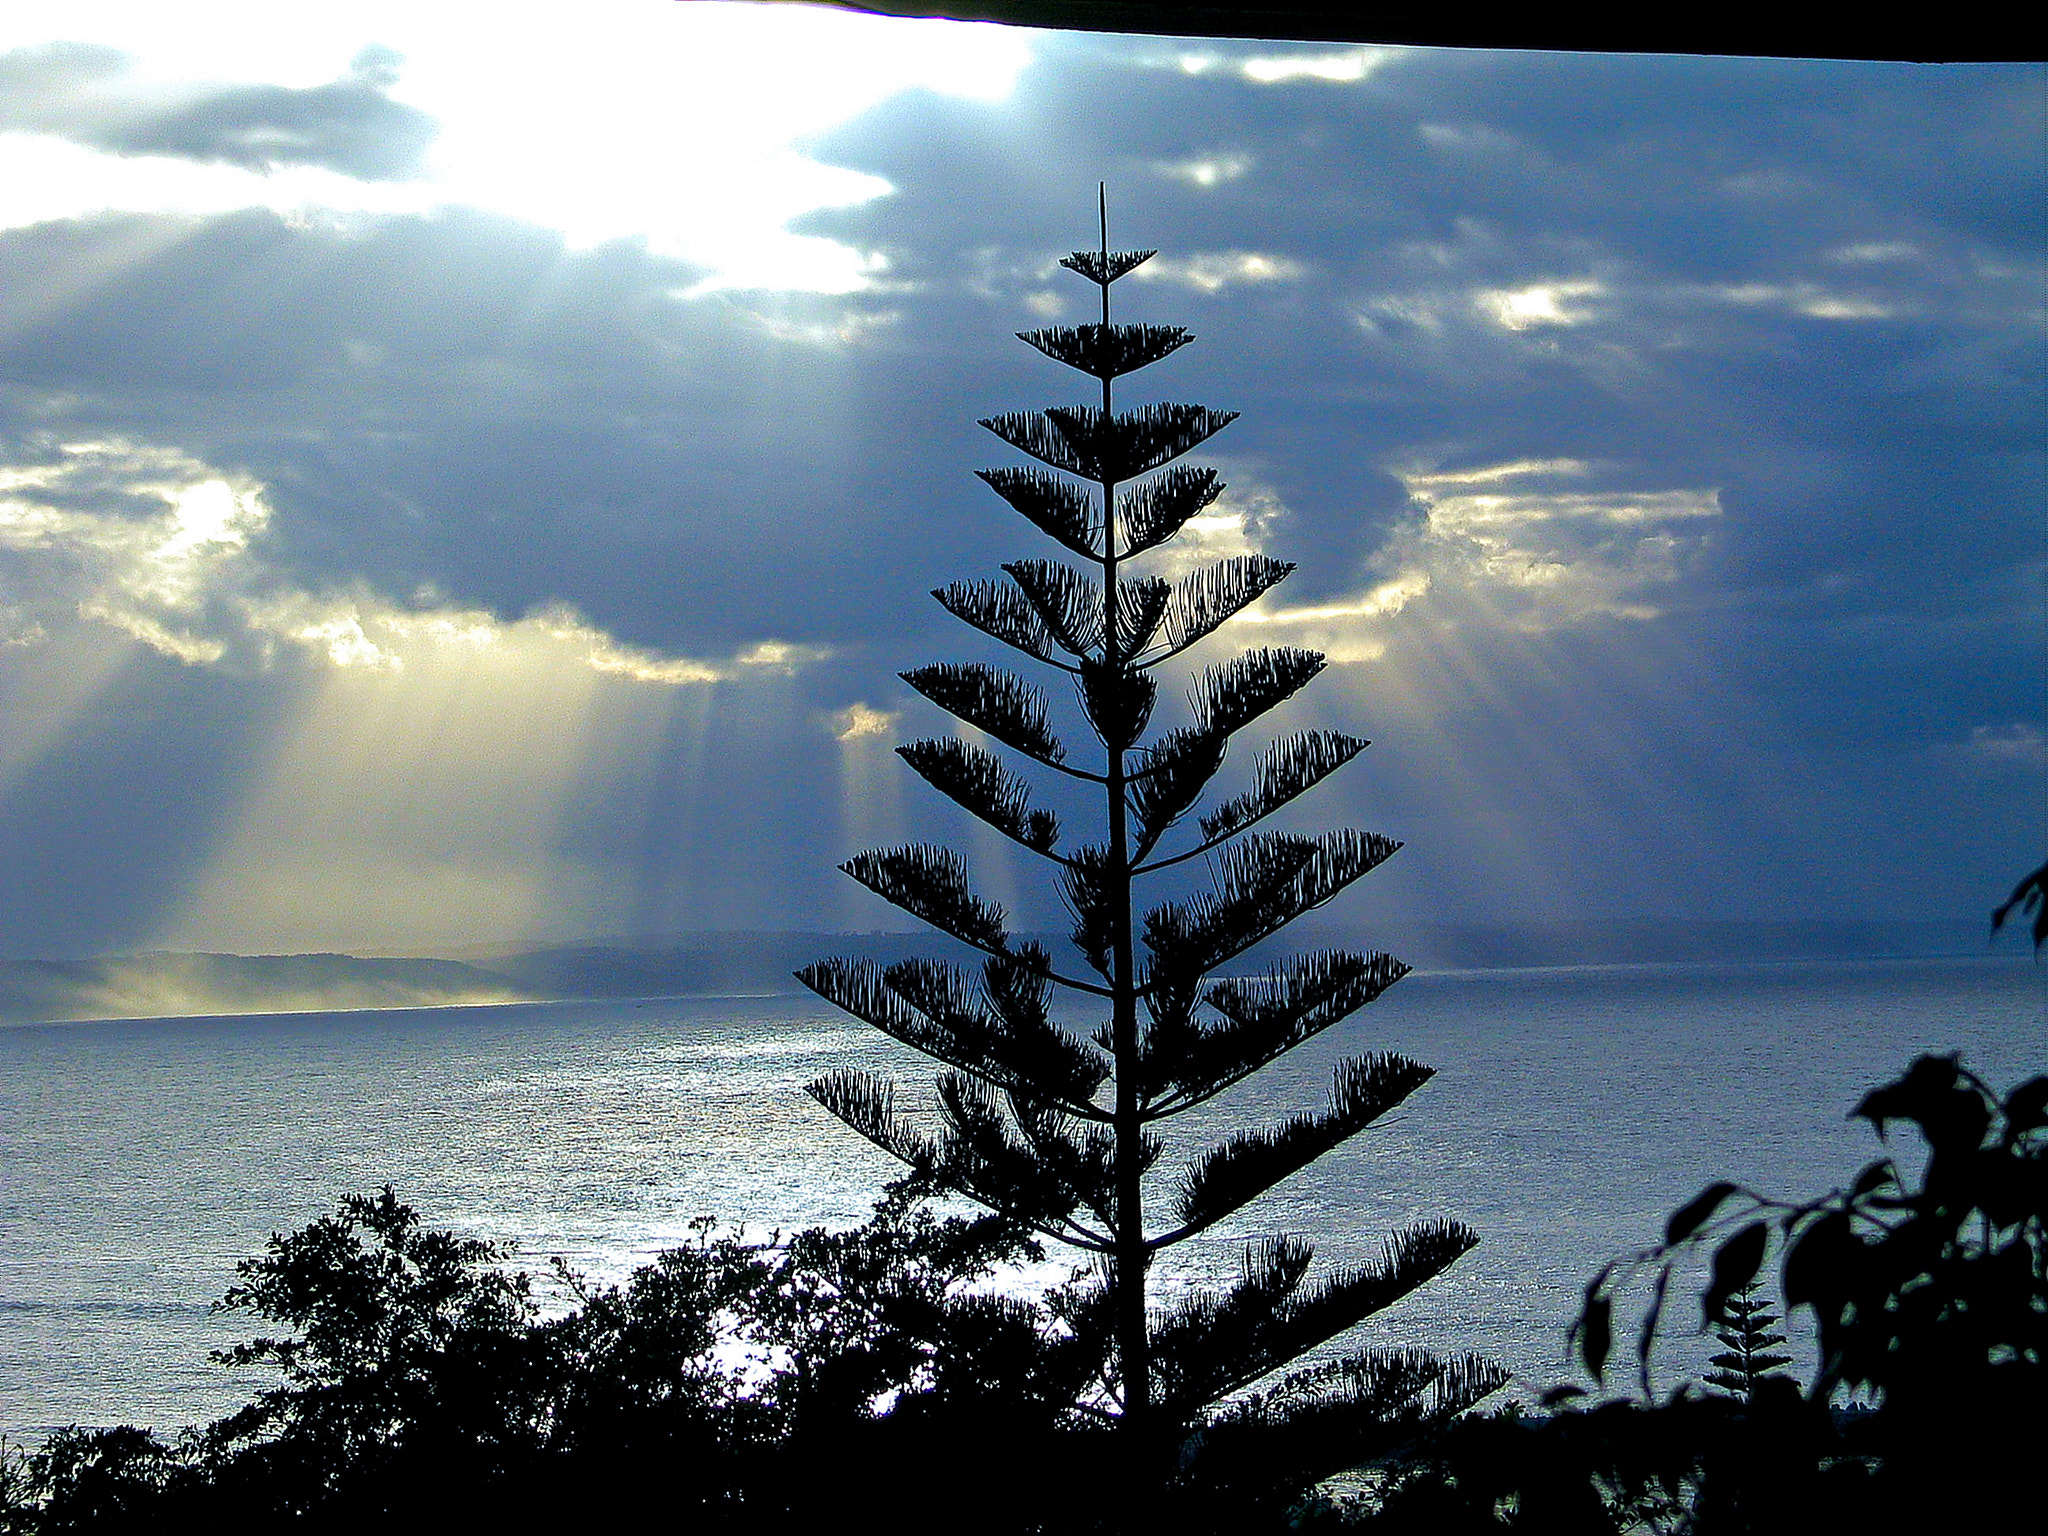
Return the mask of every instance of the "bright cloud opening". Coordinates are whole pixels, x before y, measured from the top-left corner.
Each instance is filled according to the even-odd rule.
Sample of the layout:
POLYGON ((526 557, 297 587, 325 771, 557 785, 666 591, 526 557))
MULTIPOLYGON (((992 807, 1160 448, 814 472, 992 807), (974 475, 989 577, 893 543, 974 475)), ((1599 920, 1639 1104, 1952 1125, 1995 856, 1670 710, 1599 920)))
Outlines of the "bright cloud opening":
POLYGON ((1593 472, 1583 460, 1520 461, 1453 472, 1410 470, 1400 477, 1424 516, 1385 553, 1411 578, 1426 578, 1436 589, 1463 588, 1513 628, 1536 630, 1596 617, 1647 620, 1662 612, 1646 594, 1677 581, 1708 539, 1700 524, 1721 515, 1718 490, 1595 491, 1564 488, 1558 484, 1593 472))
POLYGON ((1365 79, 1400 53, 1400 49, 1364 47, 1331 53, 1299 54, 1249 58, 1240 66, 1245 77, 1262 85, 1301 80, 1314 80, 1341 84, 1356 83, 1365 79))
POLYGON ((1786 284, 1758 283, 1723 285, 1714 291, 1721 297, 1738 305, 1781 309, 1810 318, 1841 321, 1890 319, 1900 312, 1896 305, 1864 296, 1833 293, 1805 281, 1786 284))
POLYGON ((885 736, 894 731, 900 712, 881 710, 857 701, 832 717, 835 739, 843 743, 852 742, 864 738, 885 736))
POLYGON ((1966 756, 2002 766, 2038 770, 2048 767, 2048 739, 2037 725, 2022 720, 1994 726, 1980 724, 1973 727, 1961 750, 1966 756))
POLYGON ((1655 592, 1679 581, 1706 546, 1708 521, 1722 515, 1717 490, 1598 491, 1571 487, 1596 473, 1596 466, 1575 458, 1516 460, 1455 470, 1414 469, 1398 472, 1420 515, 1395 533, 1373 560, 1381 575, 1351 594, 1313 603, 1288 604, 1282 587, 1245 612, 1239 621, 1283 632, 1290 643, 1308 644, 1339 664, 1380 661, 1403 633, 1396 621, 1532 634, 1601 618, 1646 622, 1661 615, 1655 592))
POLYGON ((1276 254, 1241 251, 1200 253, 1184 258, 1157 257, 1136 269, 1132 276, 1144 281, 1169 283, 1210 295, 1239 284, 1265 284, 1299 280, 1307 269, 1298 261, 1276 254))
POLYGON ((1584 279, 1533 284, 1520 289, 1486 290, 1475 297, 1479 308, 1498 325, 1517 332, 1539 327, 1562 327, 1580 324, 1595 318, 1596 311, 1580 301, 1596 298, 1606 293, 1605 285, 1596 280, 1584 279))
POLYGON ((433 131, 416 175, 364 180, 313 163, 263 167, 106 150, 53 131, 0 132, 0 228, 109 210, 205 214, 258 206, 298 215, 416 212, 460 204, 558 229, 575 247, 629 239, 707 270, 699 286, 850 292, 874 281, 873 258, 828 240, 790 234, 786 225, 806 212, 867 201, 891 190, 882 179, 813 160, 807 140, 906 90, 925 89, 988 103, 1005 99, 1032 53, 1027 35, 1002 28, 857 15, 822 8, 600 0, 569 13, 547 6, 471 2, 419 6, 382 0, 325 11, 296 11, 285 28, 273 8, 220 0, 178 7, 84 1, 36 16, 10 15, 0 49, 90 45, 119 52, 96 86, 101 115, 166 97, 247 86, 308 92, 355 82, 359 101, 415 127, 423 113, 433 131))
POLYGON ((1159 174, 1201 189, 1208 189, 1240 179, 1252 169, 1254 162, 1248 153, 1222 153, 1176 161, 1155 162, 1154 168, 1159 174))

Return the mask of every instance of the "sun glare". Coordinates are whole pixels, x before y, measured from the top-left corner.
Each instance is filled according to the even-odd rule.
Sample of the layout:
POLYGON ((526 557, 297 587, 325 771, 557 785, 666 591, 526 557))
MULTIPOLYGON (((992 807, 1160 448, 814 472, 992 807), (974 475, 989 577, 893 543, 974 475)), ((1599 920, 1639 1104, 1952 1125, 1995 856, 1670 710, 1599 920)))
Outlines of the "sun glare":
POLYGON ((448 205, 474 207, 558 230, 576 247, 630 239, 706 270, 692 294, 726 286, 844 293, 870 284, 876 269, 868 254, 786 229, 801 214, 866 201, 891 190, 883 179, 811 158, 806 142, 898 93, 919 88, 984 102, 1003 101, 1032 55, 1026 33, 985 26, 864 16, 809 7, 612 0, 576 7, 495 3, 365 4, 324 11, 213 3, 182 7, 84 3, 0 24, 0 50, 82 42, 121 50, 127 61, 94 88, 111 100, 259 81, 305 89, 347 77, 369 50, 388 50, 391 100, 428 115, 437 131, 415 176, 364 181, 306 164, 261 170, 153 156, 112 154, 47 134, 0 133, 0 228, 109 210, 206 214, 257 206, 300 215, 421 212, 448 205))

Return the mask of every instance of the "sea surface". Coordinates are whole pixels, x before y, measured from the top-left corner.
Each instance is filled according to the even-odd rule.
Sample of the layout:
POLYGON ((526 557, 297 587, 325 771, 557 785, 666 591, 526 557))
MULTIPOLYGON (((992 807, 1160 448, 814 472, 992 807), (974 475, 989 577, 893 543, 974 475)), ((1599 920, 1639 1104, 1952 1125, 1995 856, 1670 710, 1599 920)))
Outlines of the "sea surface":
MULTIPOLYGON (((207 1363, 207 1352, 255 1334, 256 1320, 210 1312, 241 1259, 332 1208, 343 1193, 392 1186, 432 1224, 511 1245, 536 1273, 555 1255, 600 1281, 619 1278, 710 1214, 753 1233, 858 1222, 895 1167, 802 1094, 803 1084, 836 1065, 866 1066, 928 1085, 931 1064, 807 996, 611 1002, 0 1027, 0 1435, 31 1443, 57 1424, 133 1422, 169 1428, 217 1417, 262 1384, 207 1363)), ((1861 1095, 1924 1051, 1953 1051, 2000 1090, 2048 1067, 2048 967, 2007 953, 1971 959, 1587 967, 1422 974, 1217 1102, 1189 1144, 1323 1103, 1336 1059, 1367 1050, 1399 1050, 1439 1069, 1399 1112, 1253 1205, 1232 1225, 1164 1256, 1162 1290, 1233 1271, 1245 1237, 1286 1231, 1310 1238, 1333 1263, 1376 1256, 1384 1233, 1421 1217, 1454 1216, 1478 1230, 1482 1244, 1445 1277, 1367 1323, 1353 1342, 1479 1352, 1511 1367, 1526 1395, 1569 1377, 1564 1338, 1584 1284, 1603 1261, 1654 1242, 1669 1211, 1719 1176, 1799 1198, 1848 1182, 1878 1147, 1868 1127, 1845 1117, 1861 1095)), ((1660 1387, 1699 1370, 1714 1346, 1681 1330, 1660 1359, 1660 1387)), ((1025 1290, 1065 1271, 1051 1264, 1006 1282, 1025 1290)))

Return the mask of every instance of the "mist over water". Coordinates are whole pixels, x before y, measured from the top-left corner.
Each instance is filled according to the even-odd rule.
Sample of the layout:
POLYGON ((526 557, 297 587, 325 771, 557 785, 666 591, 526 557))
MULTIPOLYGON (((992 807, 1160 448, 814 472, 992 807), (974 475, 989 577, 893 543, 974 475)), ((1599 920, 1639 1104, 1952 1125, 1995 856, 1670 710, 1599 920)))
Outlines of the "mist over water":
MULTIPOLYGON (((343 1193, 392 1186, 432 1224, 518 1246, 520 1266, 539 1272, 555 1253, 597 1280, 618 1279, 710 1213, 755 1233, 858 1221, 897 1167, 805 1098, 801 1085, 834 1065, 897 1072, 912 1089, 930 1081, 932 1064, 808 997, 580 1003, 0 1028, 0 1433, 33 1438, 54 1424, 128 1421, 169 1427, 214 1417, 263 1385, 208 1365, 205 1353, 255 1333, 254 1319, 210 1315, 238 1259, 332 1208, 343 1193)), ((1861 1094, 1924 1050, 1954 1051, 1999 1090, 2048 1065, 2048 972, 2010 953, 1976 959, 1560 968, 1420 975, 1223 1098, 1174 1147, 1323 1103, 1335 1059, 1369 1050, 1400 1050, 1439 1071, 1400 1111, 1214 1232, 1173 1252, 1161 1285, 1234 1270, 1244 1237, 1286 1231, 1314 1239, 1325 1262, 1374 1256, 1383 1234, 1415 1218, 1454 1216, 1477 1229, 1482 1244, 1443 1278, 1372 1321, 1348 1342, 1478 1351, 1504 1362, 1535 1392, 1565 1376, 1564 1335, 1586 1278, 1607 1258, 1654 1242, 1669 1211, 1717 1176, 1802 1198, 1848 1180, 1877 1147, 1867 1127, 1844 1118, 1861 1094)), ((1711 1347, 1679 1331, 1663 1362, 1671 1381, 1701 1368, 1711 1347)))

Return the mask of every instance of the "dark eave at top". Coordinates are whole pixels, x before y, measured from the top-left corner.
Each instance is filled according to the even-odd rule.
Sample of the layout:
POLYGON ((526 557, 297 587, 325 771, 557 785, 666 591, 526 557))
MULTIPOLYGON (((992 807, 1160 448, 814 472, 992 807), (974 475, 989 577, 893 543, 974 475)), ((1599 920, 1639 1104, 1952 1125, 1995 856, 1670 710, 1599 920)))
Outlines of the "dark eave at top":
POLYGON ((2032 60, 2042 55, 2038 29, 2021 27, 2017 8, 1994 21, 1988 7, 1947 6, 1937 12, 1854 10, 1806 5, 1687 7, 1683 15, 1572 15, 1547 6, 1475 19, 1444 5, 1384 4, 1308 8, 1297 3, 1187 4, 1132 0, 972 0, 939 5, 911 0, 822 0, 839 8, 903 17, 944 18, 1063 30, 1170 36, 1609 53, 1646 53, 1841 59, 1934 63, 2032 60))

